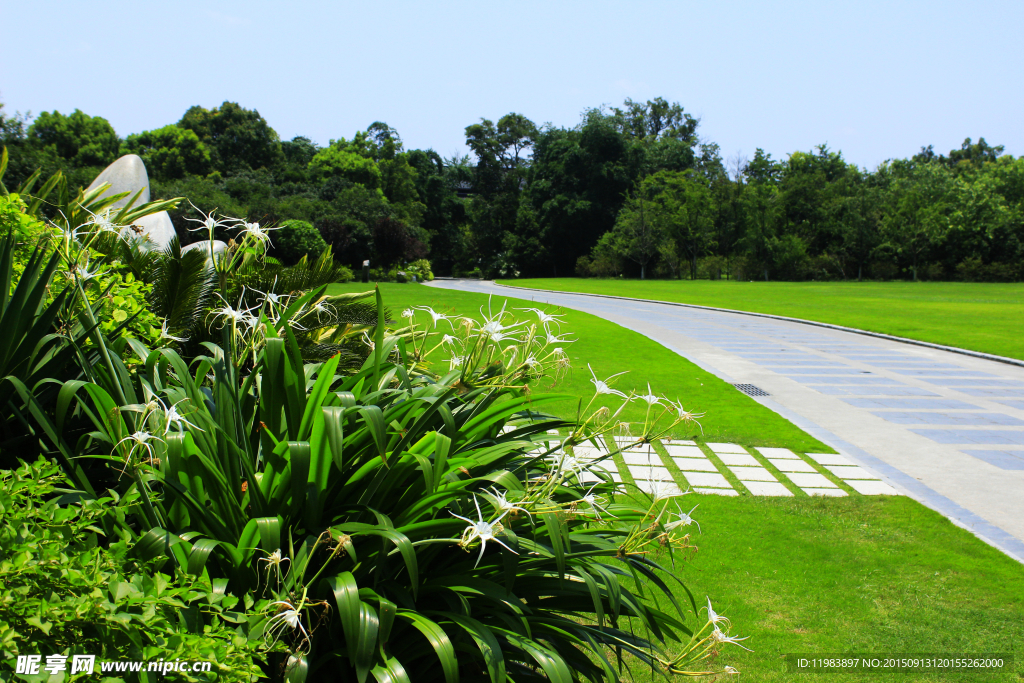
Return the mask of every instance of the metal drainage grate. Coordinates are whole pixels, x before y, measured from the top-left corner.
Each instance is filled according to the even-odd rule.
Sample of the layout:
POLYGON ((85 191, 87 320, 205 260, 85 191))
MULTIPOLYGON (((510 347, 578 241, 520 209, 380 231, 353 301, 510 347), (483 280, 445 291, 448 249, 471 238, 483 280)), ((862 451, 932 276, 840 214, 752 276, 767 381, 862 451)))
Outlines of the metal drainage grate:
POLYGON ((770 396, 769 393, 752 384, 735 384, 734 386, 742 392, 751 396, 770 396))

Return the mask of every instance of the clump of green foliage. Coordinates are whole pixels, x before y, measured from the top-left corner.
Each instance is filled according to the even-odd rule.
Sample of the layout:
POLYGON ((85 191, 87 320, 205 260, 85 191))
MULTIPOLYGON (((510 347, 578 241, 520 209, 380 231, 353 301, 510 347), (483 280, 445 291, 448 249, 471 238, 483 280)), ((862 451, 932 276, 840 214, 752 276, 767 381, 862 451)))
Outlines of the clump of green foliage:
MULTIPOLYGON (((255 663, 263 644, 251 634, 246 613, 252 602, 225 592, 225 582, 203 576, 189 576, 176 566, 166 575, 133 555, 132 546, 125 537, 110 537, 103 529, 118 529, 109 518, 125 519, 135 502, 134 496, 89 498, 69 493, 69 486, 57 464, 41 459, 12 471, 0 471, 0 586, 0 654, 6 662, 23 655, 52 655, 95 655, 97 661, 164 660, 208 661, 213 663, 209 674, 181 674, 188 681, 256 680, 261 671, 255 663)), ((91 679, 91 675, 75 675, 68 680, 91 679)), ((151 676, 137 676, 134 680, 156 680, 151 676)))

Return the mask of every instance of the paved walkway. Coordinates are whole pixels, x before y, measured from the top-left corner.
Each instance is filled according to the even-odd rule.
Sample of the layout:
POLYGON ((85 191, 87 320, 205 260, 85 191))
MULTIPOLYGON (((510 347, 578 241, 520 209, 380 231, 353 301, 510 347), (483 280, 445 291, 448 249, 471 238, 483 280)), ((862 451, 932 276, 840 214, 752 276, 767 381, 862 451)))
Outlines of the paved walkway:
POLYGON ((1024 368, 955 353, 792 322, 662 304, 509 288, 477 280, 434 281, 433 286, 532 300, 591 313, 646 335, 724 380, 744 387, 756 400, 790 420, 899 491, 920 501, 1024 563, 1024 368))

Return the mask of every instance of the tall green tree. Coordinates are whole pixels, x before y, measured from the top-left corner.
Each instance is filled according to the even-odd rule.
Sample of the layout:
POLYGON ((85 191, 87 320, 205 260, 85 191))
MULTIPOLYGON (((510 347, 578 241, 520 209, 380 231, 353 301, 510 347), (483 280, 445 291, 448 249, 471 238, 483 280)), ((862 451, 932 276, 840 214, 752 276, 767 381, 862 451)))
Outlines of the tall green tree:
POLYGON ((175 125, 168 125, 161 128, 137 134, 129 135, 121 145, 120 154, 137 154, 142 158, 149 176, 161 180, 173 180, 183 178, 187 175, 206 175, 213 169, 210 152, 195 132, 175 125))
POLYGON ((72 114, 66 116, 57 111, 41 113, 27 129, 28 142, 39 149, 51 151, 57 158, 75 167, 108 165, 116 159, 120 145, 120 140, 109 122, 105 118, 89 116, 76 108, 72 114))
POLYGON ((220 107, 212 109, 194 106, 187 111, 177 125, 182 128, 193 131, 210 151, 214 168, 225 174, 262 168, 271 169, 282 161, 282 151, 279 137, 257 110, 245 109, 236 103, 225 101, 220 107))

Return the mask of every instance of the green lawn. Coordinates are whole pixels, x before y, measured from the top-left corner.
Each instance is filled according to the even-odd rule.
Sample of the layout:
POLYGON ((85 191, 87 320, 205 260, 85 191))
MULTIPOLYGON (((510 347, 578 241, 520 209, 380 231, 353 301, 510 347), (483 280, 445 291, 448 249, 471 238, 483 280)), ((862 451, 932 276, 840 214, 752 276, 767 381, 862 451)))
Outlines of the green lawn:
POLYGON ((630 280, 561 278, 500 281, 505 284, 531 288, 606 294, 694 304, 794 317, 873 331, 1020 359, 1024 359, 1024 284, 909 282, 846 282, 816 283, 709 281, 630 280))
MULTIPOLYGON (((672 436, 753 445, 789 447, 802 452, 833 452, 829 448, 784 419, 726 383, 646 337, 594 316, 565 309, 563 330, 580 340, 565 346, 574 366, 571 374, 556 384, 544 380, 534 391, 571 394, 586 402, 594 395, 594 389, 587 363, 591 364, 599 380, 624 370, 629 372, 612 381, 612 387, 627 393, 634 389, 646 394, 648 381, 654 393, 667 395, 671 400, 681 400, 686 408, 707 414, 699 420, 704 432, 695 426, 690 430, 679 430, 672 436)), ((489 303, 485 295, 446 290, 415 284, 386 284, 381 285, 384 301, 396 319, 403 309, 414 306, 431 306, 434 310, 479 317, 479 309, 489 303)), ((636 401, 620 413, 621 420, 642 421, 645 413, 636 401)), ((574 420, 579 400, 562 403, 554 413, 574 420)), ((331 293, 363 291, 368 287, 358 283, 332 285, 331 293)), ((552 313, 557 308, 510 298, 508 308, 540 307, 552 313)), ((435 357, 446 372, 448 354, 438 352, 435 357)), ((417 320, 421 325, 430 322, 430 316, 421 312, 417 320)), ((496 312, 504 300, 495 296, 493 305, 496 312)), ((533 317, 532 313, 513 311, 518 317, 533 317)), ((606 401, 604 405, 618 407, 618 402, 606 401)))
POLYGON ((718 662, 742 671, 741 681, 854 681, 877 680, 926 681, 1021 681, 1024 677, 1024 567, 927 508, 907 497, 787 498, 734 498, 688 495, 679 501, 685 511, 700 503, 693 515, 703 530, 691 532, 698 550, 688 559, 676 562, 677 574, 701 603, 709 595, 716 610, 733 620, 733 635, 751 636, 743 643, 753 650, 752 654, 732 645, 724 646, 718 662), (911 653, 962 654, 1016 651, 1015 672, 998 675, 951 673, 876 675, 854 674, 789 674, 782 656, 791 653, 911 653))

